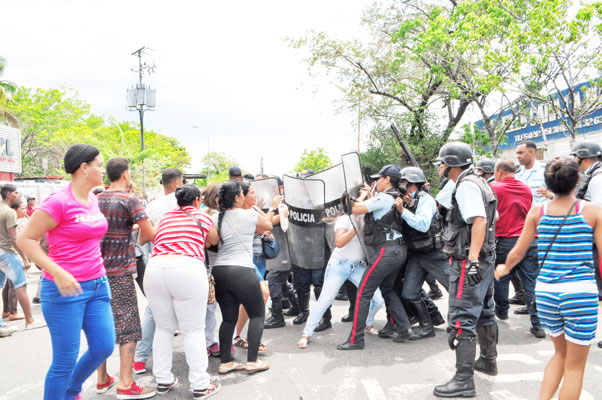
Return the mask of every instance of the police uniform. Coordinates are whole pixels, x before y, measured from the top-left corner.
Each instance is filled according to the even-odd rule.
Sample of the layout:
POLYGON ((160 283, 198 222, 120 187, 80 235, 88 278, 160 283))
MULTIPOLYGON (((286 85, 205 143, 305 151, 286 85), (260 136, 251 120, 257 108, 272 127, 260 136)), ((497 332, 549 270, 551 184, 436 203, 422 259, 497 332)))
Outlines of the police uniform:
MULTIPOLYGON (((394 281, 401 267, 406 262, 407 252, 400 230, 393 229, 390 220, 395 213, 394 200, 400 193, 395 189, 391 188, 384 192, 380 192, 370 199, 363 202, 368 211, 365 218, 364 239, 366 244, 372 247, 375 253, 370 259, 370 265, 365 271, 357 291, 356 304, 352 327, 348 340, 336 348, 340 350, 349 350, 362 349, 364 345, 364 338, 365 326, 371 300, 377 288, 379 288, 385 300, 387 311, 393 318, 404 338, 409 339, 412 334, 409 321, 400 299, 394 290, 394 281)), ((399 168, 395 166, 385 166, 376 177, 393 175, 399 177, 399 168)))
POLYGON ((495 256, 495 218, 497 203, 495 195, 485 179, 477 175, 473 169, 466 169, 472 162, 472 151, 465 143, 448 143, 441 149, 437 160, 443 163, 449 168, 459 167, 464 169, 456 179, 456 188, 452 196, 452 205, 446 216, 446 225, 443 232, 444 250, 451 258, 449 294, 449 311, 448 322, 450 330, 449 345, 456 353, 456 373, 449 383, 435 387, 434 394, 443 397, 476 396, 473 378, 474 368, 492 375, 497 374, 496 357, 496 348, 498 333, 493 301, 495 256), (478 216, 486 219, 485 237, 478 256, 478 261, 467 261, 471 240, 472 223, 478 216), (481 352, 479 359, 475 362, 477 336, 481 352))
MULTIPOLYGON (((427 192, 419 190, 412 194, 413 198, 409 205, 405 206, 401 216, 403 220, 403 234, 408 250, 408 257, 405 272, 402 294, 403 299, 411 303, 416 311, 420 326, 414 333, 420 338, 434 336, 435 332, 425 301, 421 297, 421 289, 425 279, 429 273, 448 290, 450 270, 449 257, 443 253, 440 235, 442 224, 435 199, 427 192)), ((409 167, 402 170, 402 179, 414 184, 420 184, 426 181, 421 170, 415 167, 409 167)))

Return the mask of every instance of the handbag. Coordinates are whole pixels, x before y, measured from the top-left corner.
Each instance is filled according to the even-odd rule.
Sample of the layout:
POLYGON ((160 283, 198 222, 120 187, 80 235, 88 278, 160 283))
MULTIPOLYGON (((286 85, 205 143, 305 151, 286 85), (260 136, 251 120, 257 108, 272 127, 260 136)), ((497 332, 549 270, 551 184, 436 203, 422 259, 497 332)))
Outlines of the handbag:
MULTIPOLYGON (((216 299, 215 298, 215 281, 213 275, 208 272, 209 268, 206 264, 208 280, 208 299, 207 304, 211 305, 215 303, 216 299)), ((201 224, 199 220, 193 215, 188 212, 182 208, 180 208, 181 211, 190 217, 196 222, 200 229, 203 234, 203 229, 201 224)), ((205 259, 208 261, 207 253, 205 248, 205 259)))
POLYGON ((265 234, 261 236, 262 242, 263 251, 265 258, 269 260, 274 259, 279 255, 280 249, 279 245, 277 241, 273 236, 274 235, 269 234, 267 235, 265 234))

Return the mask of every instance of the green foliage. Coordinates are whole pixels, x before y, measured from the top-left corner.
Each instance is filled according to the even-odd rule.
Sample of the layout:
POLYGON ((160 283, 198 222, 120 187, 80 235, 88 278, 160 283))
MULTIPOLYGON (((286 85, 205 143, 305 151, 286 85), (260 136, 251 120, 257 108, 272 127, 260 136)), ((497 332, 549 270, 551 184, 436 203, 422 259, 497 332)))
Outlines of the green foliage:
POLYGON ((223 153, 216 152, 212 152, 207 154, 203 157, 202 161, 205 166, 205 168, 202 172, 210 177, 210 182, 224 182, 229 180, 229 169, 233 166, 237 164, 235 160, 232 159, 223 153))
POLYGON ((316 172, 326 169, 332 166, 332 163, 329 157, 323 148, 318 148, 314 150, 310 150, 304 149, 304 150, 298 163, 295 165, 294 170, 296 172, 303 172, 304 170, 311 169, 316 172))
MULTIPOLYGON (((8 105, 13 103, 12 97, 17 89, 17 85, 9 81, 0 79, 0 123, 5 123, 11 126, 17 127, 18 123, 14 115, 12 115, 8 109, 8 105)), ((0 77, 2 77, 6 66, 6 59, 0 55, 0 77)))
POLYGON ((142 187, 142 163, 144 162, 147 186, 159 185, 157 177, 162 169, 168 167, 185 168, 190 162, 190 157, 185 148, 174 138, 149 130, 145 131, 145 151, 141 151, 141 136, 139 126, 128 122, 118 123, 119 128, 108 120, 90 113, 90 106, 78 97, 75 91, 63 89, 35 89, 21 88, 14 94, 14 103, 8 105, 8 109, 19 120, 19 126, 22 131, 22 142, 23 176, 38 176, 43 174, 43 158, 48 160, 47 174, 58 175, 65 175, 63 168, 63 158, 66 151, 72 144, 85 143, 93 145, 100 149, 105 161, 116 156, 124 157, 130 160, 134 181, 138 187, 142 187), (123 133, 123 140, 120 132, 119 127, 123 133))

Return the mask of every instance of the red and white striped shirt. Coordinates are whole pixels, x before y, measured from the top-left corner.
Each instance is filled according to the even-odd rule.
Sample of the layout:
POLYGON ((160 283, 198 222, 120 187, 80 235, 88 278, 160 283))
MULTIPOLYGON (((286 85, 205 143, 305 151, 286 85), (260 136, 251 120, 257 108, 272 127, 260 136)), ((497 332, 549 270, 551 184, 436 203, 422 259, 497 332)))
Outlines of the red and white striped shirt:
POLYGON ((157 227, 157 232, 151 257, 165 255, 182 255, 195 258, 204 262, 205 258, 204 248, 207 235, 213 224, 212 219, 206 214, 191 206, 187 206, 182 208, 197 218, 203 228, 202 232, 195 220, 180 210, 179 208, 165 213, 161 218, 157 227))

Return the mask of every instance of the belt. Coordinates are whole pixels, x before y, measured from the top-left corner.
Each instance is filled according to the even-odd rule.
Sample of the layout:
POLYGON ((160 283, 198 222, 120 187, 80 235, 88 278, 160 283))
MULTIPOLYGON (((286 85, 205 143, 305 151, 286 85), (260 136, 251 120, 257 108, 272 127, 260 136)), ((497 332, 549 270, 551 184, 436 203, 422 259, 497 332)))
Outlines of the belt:
POLYGON ((401 245, 405 244, 404 243, 404 239, 402 238, 397 238, 399 239, 388 240, 384 242, 382 242, 373 246, 375 248, 383 248, 401 245))

